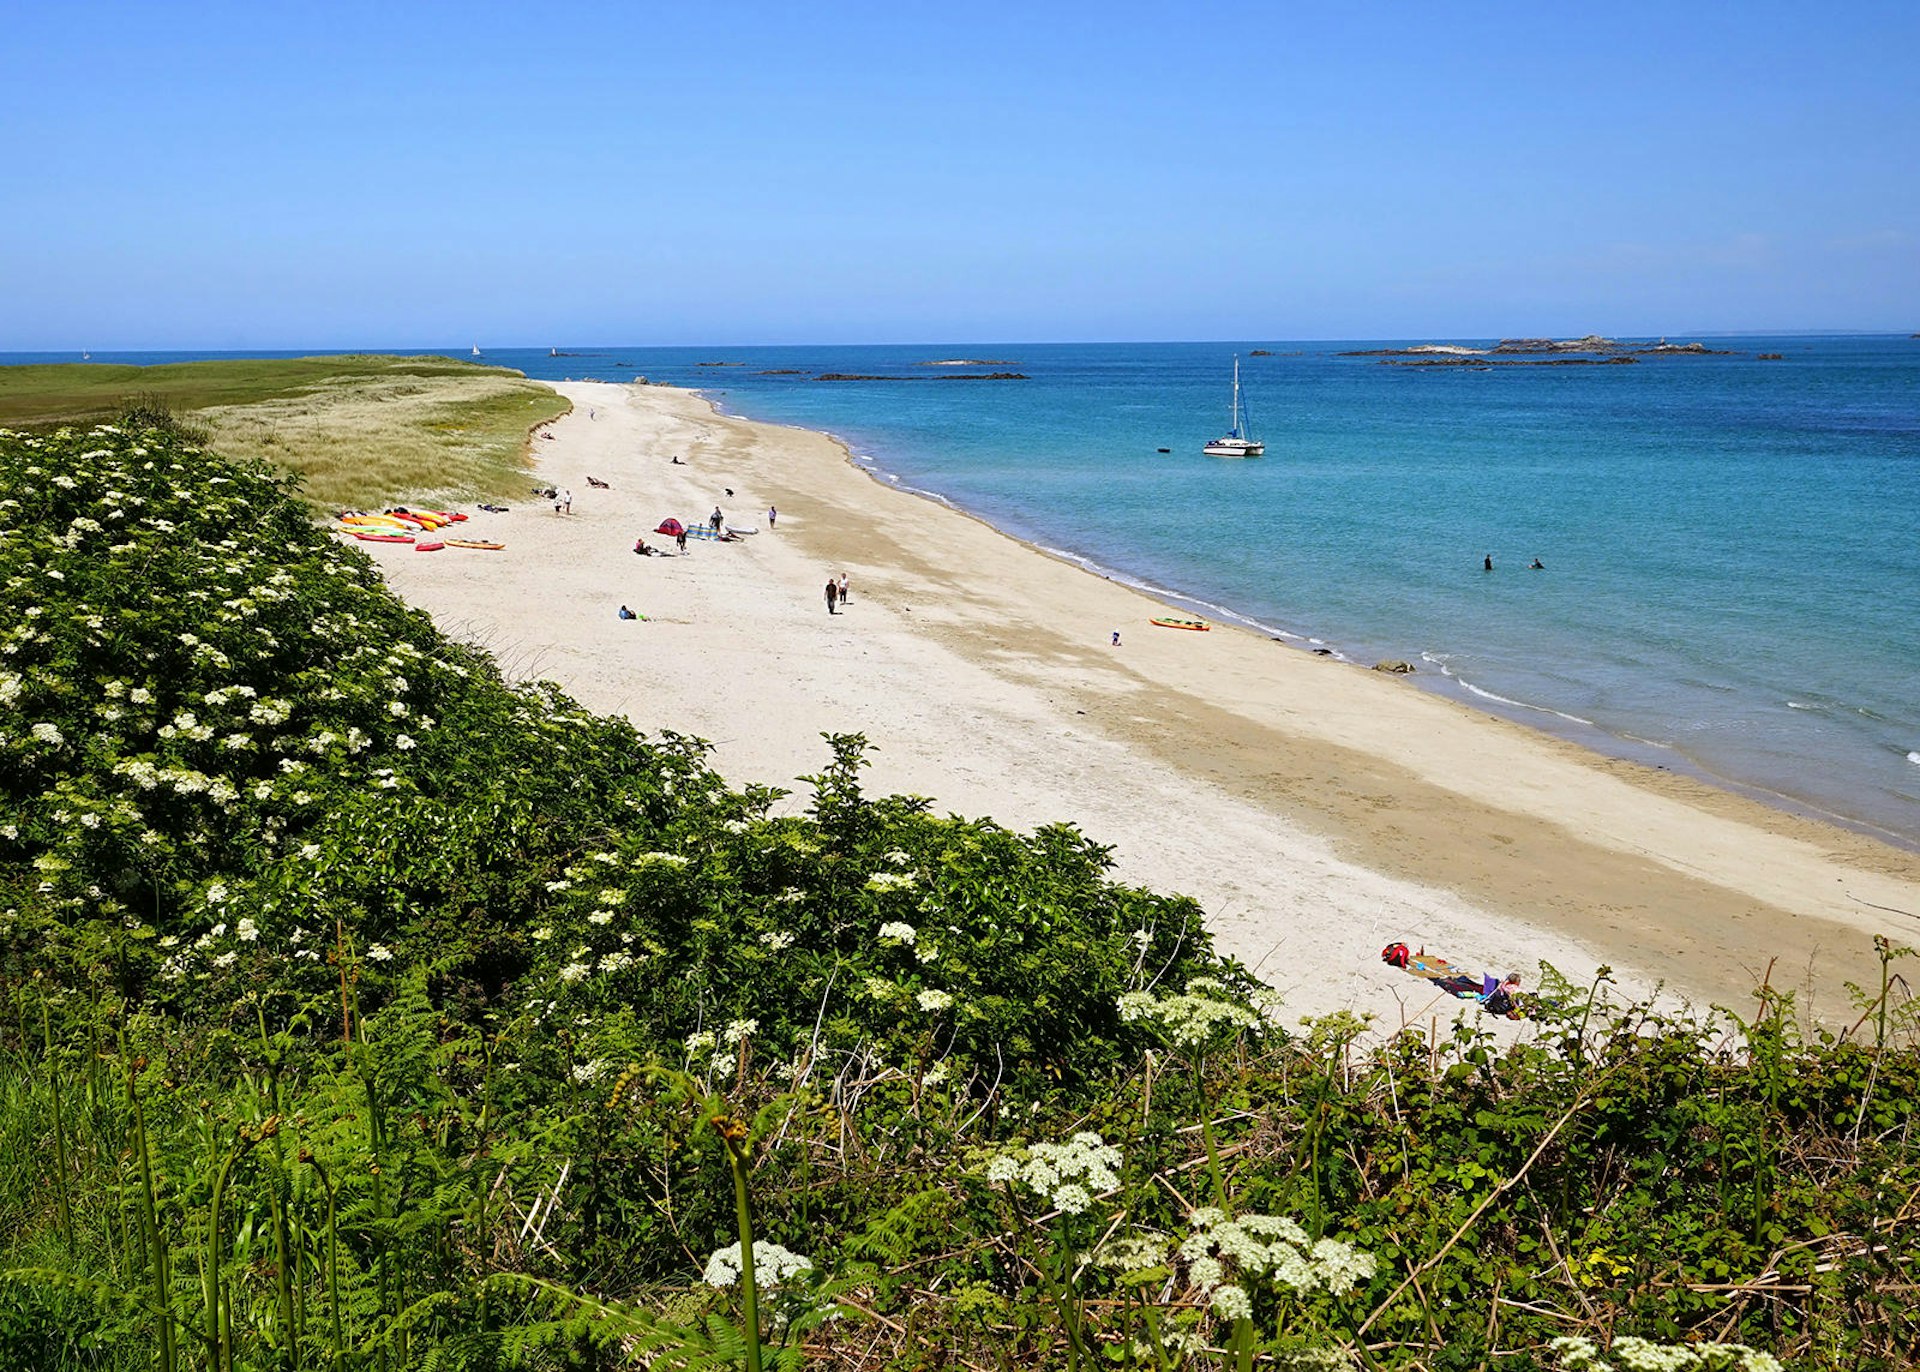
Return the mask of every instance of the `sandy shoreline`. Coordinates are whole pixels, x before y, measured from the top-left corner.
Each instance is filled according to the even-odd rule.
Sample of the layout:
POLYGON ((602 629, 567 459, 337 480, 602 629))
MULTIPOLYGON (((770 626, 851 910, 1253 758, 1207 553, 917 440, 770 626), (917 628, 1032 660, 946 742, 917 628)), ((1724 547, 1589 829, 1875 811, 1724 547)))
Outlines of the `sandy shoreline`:
POLYGON ((969 516, 870 479, 825 435, 722 416, 691 391, 585 382, 557 385, 576 405, 536 447, 539 478, 572 489, 571 517, 536 501, 467 526, 509 544, 506 552, 421 554, 368 544, 396 590, 454 633, 492 648, 510 673, 551 677, 591 707, 714 742, 713 763, 732 781, 788 786, 826 760, 820 732, 864 732, 873 744, 870 788, 931 796, 936 810, 988 816, 1016 828, 1069 818, 1113 852, 1122 879, 1198 898, 1223 949, 1258 967, 1301 1015, 1351 1006, 1393 1023, 1455 1008, 1378 961, 1381 944, 1399 937, 1473 967, 1531 974, 1542 959, 1579 981, 1604 961, 1632 988, 1654 985, 1743 1009, 1766 966, 1823 1020, 1851 1021, 1844 980, 1878 984, 1871 937, 1920 938, 1920 858, 1854 833, 1779 812, 1688 778, 1610 759, 1391 679, 1225 627, 1203 635, 1150 628, 1161 603, 1014 541, 969 516), (636 558, 632 540, 670 514, 692 524, 719 506, 759 534, 730 545, 693 543, 687 558, 636 558), (853 604, 829 618, 821 591, 828 572, 849 573, 853 604), (615 620, 622 602, 649 616, 643 624, 615 620))

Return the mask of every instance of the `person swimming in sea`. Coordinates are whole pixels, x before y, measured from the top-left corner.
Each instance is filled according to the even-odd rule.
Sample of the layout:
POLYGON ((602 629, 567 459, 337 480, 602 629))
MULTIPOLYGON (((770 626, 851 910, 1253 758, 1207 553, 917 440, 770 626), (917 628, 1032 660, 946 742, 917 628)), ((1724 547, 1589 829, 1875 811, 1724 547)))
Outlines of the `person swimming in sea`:
POLYGON ((1484 571, 1491 572, 1494 570, 1494 564, 1489 551, 1484 558, 1484 571))
POLYGON ((1530 569, 1535 570, 1544 570, 1544 565, 1536 556, 1530 564, 1530 569))

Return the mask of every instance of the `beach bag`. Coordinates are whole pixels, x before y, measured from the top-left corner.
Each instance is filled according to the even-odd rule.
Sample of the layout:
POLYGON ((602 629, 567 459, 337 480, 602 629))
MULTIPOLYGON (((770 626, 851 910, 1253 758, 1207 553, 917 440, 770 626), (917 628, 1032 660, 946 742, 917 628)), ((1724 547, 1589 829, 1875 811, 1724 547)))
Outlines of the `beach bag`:
POLYGON ((1410 950, 1404 942, 1394 942, 1386 946, 1381 953, 1382 960, 1392 966, 1403 969, 1407 967, 1410 957, 1410 950))

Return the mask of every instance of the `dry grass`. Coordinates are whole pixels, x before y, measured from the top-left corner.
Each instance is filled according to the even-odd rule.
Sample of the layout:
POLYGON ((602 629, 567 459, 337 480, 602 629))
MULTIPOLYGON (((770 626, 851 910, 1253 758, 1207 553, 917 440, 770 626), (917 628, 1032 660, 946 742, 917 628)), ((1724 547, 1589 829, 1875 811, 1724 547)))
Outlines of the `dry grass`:
POLYGON ((525 493, 530 430, 570 409, 569 401, 518 373, 439 356, 340 355, 294 359, 227 359, 146 367, 66 364, 0 368, 0 424, 42 426, 109 419, 131 403, 174 413, 190 425, 210 433, 214 450, 228 456, 261 458, 303 476, 309 501, 322 509, 399 502, 427 504, 525 493))
POLYGON ((213 449, 227 456, 260 458, 303 475, 308 500, 325 507, 372 506, 395 502, 429 505, 490 496, 525 496, 529 431, 568 410, 570 404, 545 386, 495 371, 468 376, 337 378, 286 396, 194 412, 193 420, 211 430, 213 449))

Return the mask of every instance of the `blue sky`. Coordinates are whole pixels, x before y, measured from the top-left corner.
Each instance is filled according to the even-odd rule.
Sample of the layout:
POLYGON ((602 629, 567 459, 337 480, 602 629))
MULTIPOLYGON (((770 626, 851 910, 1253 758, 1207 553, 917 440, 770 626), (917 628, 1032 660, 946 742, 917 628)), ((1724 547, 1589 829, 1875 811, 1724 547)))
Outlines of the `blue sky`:
POLYGON ((0 350, 897 341, 1427 337, 1806 328, 1920 330, 1920 4, 1622 3, 1102 5, 710 4, 49 5, 0 0, 0 350))

